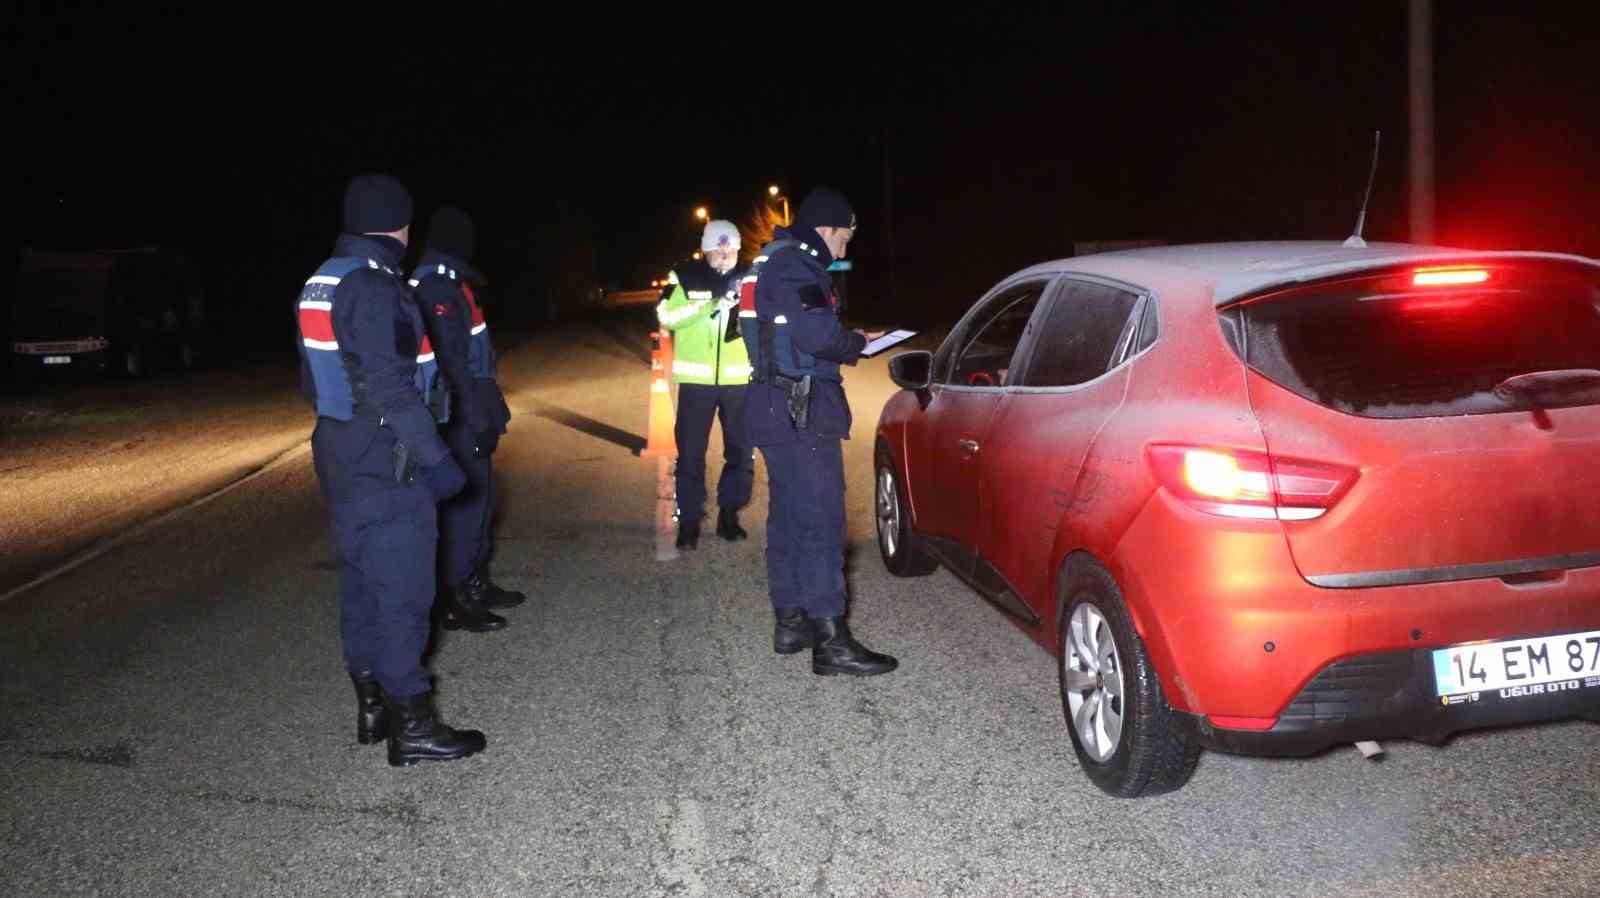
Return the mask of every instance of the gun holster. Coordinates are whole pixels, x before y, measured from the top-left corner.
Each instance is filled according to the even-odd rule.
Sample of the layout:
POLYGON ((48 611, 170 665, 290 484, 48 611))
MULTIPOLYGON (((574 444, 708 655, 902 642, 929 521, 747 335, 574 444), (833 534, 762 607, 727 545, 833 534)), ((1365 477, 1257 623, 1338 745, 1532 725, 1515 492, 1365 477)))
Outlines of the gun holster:
POLYGON ((797 430, 804 430, 808 428, 811 399, 812 376, 805 375, 798 379, 792 379, 780 375, 773 378, 773 383, 787 390, 787 408, 789 415, 797 430))
POLYGON ((402 485, 410 485, 414 483, 416 475, 417 463, 407 446, 400 442, 396 441, 393 448, 394 475, 397 482, 402 485))

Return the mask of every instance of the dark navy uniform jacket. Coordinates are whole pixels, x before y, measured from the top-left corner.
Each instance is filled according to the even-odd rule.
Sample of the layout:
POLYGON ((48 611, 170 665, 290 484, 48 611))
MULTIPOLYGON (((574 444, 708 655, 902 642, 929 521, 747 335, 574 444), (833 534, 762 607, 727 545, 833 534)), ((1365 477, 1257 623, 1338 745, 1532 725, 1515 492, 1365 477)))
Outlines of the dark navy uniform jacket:
POLYGON ((468 280, 477 273, 468 263, 447 253, 429 247, 423 254, 413 274, 417 302, 422 311, 438 362, 445 375, 452 398, 452 419, 462 424, 477 438, 504 434, 510 417, 504 398, 495 381, 495 359, 481 311, 466 293, 468 280), (441 265, 447 274, 437 274, 441 265))
MULTIPOLYGON (((366 257, 384 268, 360 267, 343 276, 335 289, 331 312, 332 330, 348 381, 353 411, 349 421, 321 415, 313 438, 314 460, 322 490, 331 502, 345 502, 399 487, 395 472, 395 444, 404 444, 419 467, 430 467, 444 460, 448 452, 414 379, 424 333, 421 316, 399 273, 406 248, 401 242, 382 236, 342 234, 335 243, 334 257, 366 257)), ((314 381, 314 390, 335 387, 314 381)))
MULTIPOLYGON (((826 269, 834 259, 815 230, 776 228, 773 241, 789 239, 800 241, 773 253, 762 266, 755 289, 756 313, 763 327, 774 328, 777 373, 793 378, 810 374, 813 378, 809 433, 815 438, 847 439, 853 420, 840 378, 840 365, 856 365, 867 339, 843 325, 839 318, 838 298, 826 269)), ((750 445, 766 446, 797 442, 802 439, 787 411, 787 391, 780 387, 752 382, 746 390, 745 419, 750 445)))

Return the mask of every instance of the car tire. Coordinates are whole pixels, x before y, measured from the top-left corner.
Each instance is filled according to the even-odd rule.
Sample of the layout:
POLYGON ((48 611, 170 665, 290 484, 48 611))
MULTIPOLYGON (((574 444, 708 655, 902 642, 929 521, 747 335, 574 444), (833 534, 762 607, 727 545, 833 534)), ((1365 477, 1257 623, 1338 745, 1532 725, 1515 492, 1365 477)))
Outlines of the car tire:
POLYGON ((885 568, 892 574, 901 577, 916 577, 929 575, 938 569, 938 562, 925 551, 911 526, 910 516, 903 487, 887 447, 880 443, 876 454, 874 502, 874 511, 878 544, 885 568))
POLYGON ((1198 761, 1199 749, 1177 727, 1147 649, 1136 631, 1117 583, 1103 567, 1081 556, 1069 559, 1059 580, 1058 677, 1063 711, 1080 766, 1092 782, 1109 796, 1130 798, 1175 791, 1189 781, 1198 761))

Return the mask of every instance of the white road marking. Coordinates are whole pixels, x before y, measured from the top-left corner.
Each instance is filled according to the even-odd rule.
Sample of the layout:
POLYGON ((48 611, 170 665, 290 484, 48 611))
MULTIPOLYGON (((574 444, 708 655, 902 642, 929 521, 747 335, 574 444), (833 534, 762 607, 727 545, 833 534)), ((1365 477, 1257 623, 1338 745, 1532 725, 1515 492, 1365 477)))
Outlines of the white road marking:
POLYGON ((665 852, 656 863, 658 878, 670 894, 680 894, 696 898, 702 898, 708 894, 707 886, 701 874, 705 861, 705 825, 700 804, 695 800, 680 796, 676 801, 658 800, 656 804, 656 818, 658 831, 662 832, 665 852))
POLYGON ((135 537, 145 533, 193 509, 208 503, 301 456, 310 451, 310 441, 306 440, 285 451, 252 473, 206 495, 115 535, 83 551, 31 580, 0 595, 0 604, 77 568, 135 537))

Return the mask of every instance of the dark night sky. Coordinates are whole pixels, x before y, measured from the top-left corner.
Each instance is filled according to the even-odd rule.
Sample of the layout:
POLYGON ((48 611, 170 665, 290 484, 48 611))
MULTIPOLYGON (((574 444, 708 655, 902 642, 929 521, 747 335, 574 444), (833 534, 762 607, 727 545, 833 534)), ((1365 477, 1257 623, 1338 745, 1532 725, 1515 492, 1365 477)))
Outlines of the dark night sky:
MULTIPOLYGON (((1319 4, 1315 12, 1264 4, 970 4, 937 14, 924 7, 834 3, 645 13, 463 3, 431 5, 409 18, 397 4, 377 23, 333 6, 247 5, 234 12, 109 12, 92 6, 25 11, 11 27, 10 142, 22 148, 14 245, 154 241, 186 246, 206 261, 237 316, 272 315, 332 241, 343 181, 360 170, 390 170, 413 188, 420 223, 442 201, 463 204, 480 220, 483 264, 515 300, 583 280, 635 287, 698 241, 690 209, 705 202, 719 215, 742 218, 775 180, 796 199, 818 182, 839 185, 856 201, 864 225, 852 250, 879 303, 959 306, 1015 266, 1070 253, 1073 240, 1345 237, 1354 222, 1375 128, 1385 132, 1368 238, 1406 237, 1406 5, 1398 2, 1319 4), (896 295, 883 278, 893 237, 896 295)), ((1600 99, 1592 73, 1595 33, 1563 5, 1435 2, 1439 238, 1473 246, 1535 246, 1600 254, 1594 180, 1600 99)))

